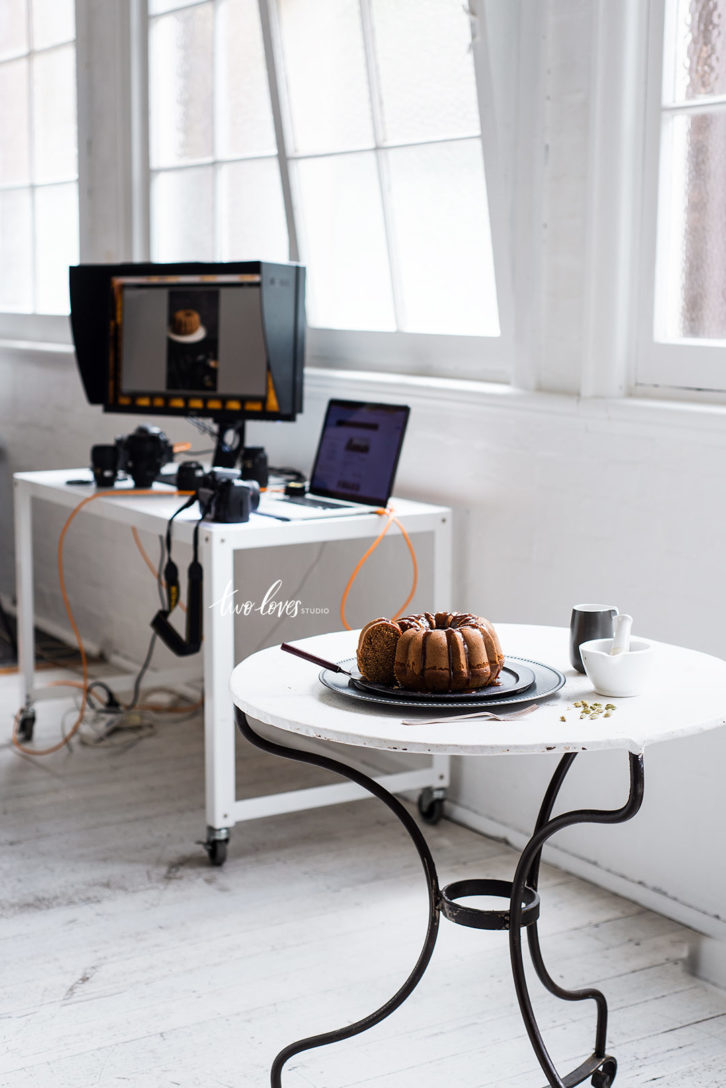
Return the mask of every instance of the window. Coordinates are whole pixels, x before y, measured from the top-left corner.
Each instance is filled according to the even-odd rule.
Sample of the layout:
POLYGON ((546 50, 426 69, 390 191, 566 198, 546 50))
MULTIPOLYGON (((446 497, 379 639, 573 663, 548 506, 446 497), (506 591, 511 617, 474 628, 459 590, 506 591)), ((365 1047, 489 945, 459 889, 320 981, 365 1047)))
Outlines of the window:
MULTIPOLYGON (((80 260, 301 260, 308 268, 309 357, 326 364, 501 379, 508 375, 501 331, 502 246, 493 246, 489 211, 494 185, 483 164, 496 165, 488 58, 479 1, 404 0, 131 0, 124 4, 99 4, 91 0, 2 0, 0 10, 0 261, 14 272, 0 283, 0 335, 13 338, 64 339, 67 309, 67 265, 80 260)), ((506 216, 491 217, 499 233, 506 216)))
POLYGON ((0 310, 8 312, 62 314, 68 311, 67 266, 78 259, 78 182, 75 71, 75 29, 73 0, 3 0, 0 12, 0 269, 0 310))
POLYGON ((149 7, 149 153, 151 177, 151 255, 154 260, 288 259, 288 236, 257 0, 219 0, 181 6, 168 0, 151 0, 149 7))
POLYGON ((659 85, 657 117, 652 113, 650 159, 659 163, 657 215, 651 213, 646 253, 655 270, 646 334, 650 342, 638 377, 642 385, 662 385, 694 390, 726 391, 726 171, 726 0, 659 0, 651 5, 651 39, 663 58, 653 56, 654 79, 659 85))
MULTIPOLYGON (((471 14, 456 0, 262 0, 150 0, 148 34, 151 258, 156 259, 299 259, 308 266, 308 320, 315 330, 347 330, 376 334, 371 340, 334 335, 329 353, 340 361, 358 350, 374 369, 387 353, 394 367, 401 368, 401 339, 409 339, 420 358, 423 342, 445 336, 451 356, 451 336, 465 341, 478 375, 482 376, 482 339, 500 336, 471 14)), ((315 351, 325 354, 323 334, 312 338, 315 351)))

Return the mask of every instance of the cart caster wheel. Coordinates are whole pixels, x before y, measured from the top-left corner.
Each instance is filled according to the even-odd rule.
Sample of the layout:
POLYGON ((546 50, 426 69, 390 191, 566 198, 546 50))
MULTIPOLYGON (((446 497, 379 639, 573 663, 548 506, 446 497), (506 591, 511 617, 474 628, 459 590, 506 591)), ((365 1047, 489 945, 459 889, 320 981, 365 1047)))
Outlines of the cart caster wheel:
POLYGON ((436 796, 433 789, 425 788, 419 796, 417 804, 419 813, 425 823, 433 825, 438 823, 441 819, 443 815, 443 810, 444 798, 441 796, 436 796))
POLYGON ((226 860, 227 854, 227 842, 223 840, 214 840, 213 842, 205 844, 210 864, 214 866, 222 866, 226 860))
POLYGON ((617 1064, 615 1059, 608 1059, 601 1068, 594 1073, 591 1079, 592 1088, 610 1088, 613 1084, 617 1070, 617 1064))
POLYGON ((32 709, 24 709, 19 718, 16 733, 17 739, 23 742, 28 742, 32 740, 36 718, 36 712, 32 709))
POLYGON ((218 867, 223 865, 227 856, 227 849, 229 838, 228 832, 223 832, 221 836, 214 831, 210 831, 206 840, 200 842, 206 852, 211 865, 218 867))

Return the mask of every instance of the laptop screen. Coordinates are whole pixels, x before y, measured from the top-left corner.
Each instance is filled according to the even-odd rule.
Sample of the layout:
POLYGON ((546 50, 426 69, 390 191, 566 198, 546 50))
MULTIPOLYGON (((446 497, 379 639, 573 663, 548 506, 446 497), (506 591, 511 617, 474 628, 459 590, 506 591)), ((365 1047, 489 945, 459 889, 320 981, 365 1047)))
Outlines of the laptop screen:
POLYGON ((316 495, 383 507, 391 496, 397 466, 410 411, 408 406, 377 404, 333 399, 329 402, 311 476, 310 491, 316 495))

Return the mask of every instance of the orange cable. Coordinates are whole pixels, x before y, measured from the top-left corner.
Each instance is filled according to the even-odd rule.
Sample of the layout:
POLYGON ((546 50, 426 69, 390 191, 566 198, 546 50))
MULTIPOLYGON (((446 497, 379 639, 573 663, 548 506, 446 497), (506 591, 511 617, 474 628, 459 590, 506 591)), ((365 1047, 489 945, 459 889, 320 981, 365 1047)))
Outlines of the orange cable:
MULTIPOLYGON (((131 532, 137 547, 145 563, 156 579, 158 576, 158 572, 143 545, 141 541, 136 526, 131 526, 131 532)), ((186 606, 179 600, 178 605, 182 612, 186 612, 186 606)), ((168 588, 165 581, 162 577, 160 583, 164 589, 168 588)))
POLYGON ((396 524, 403 536, 409 551, 411 557, 413 570, 412 585, 408 596, 404 602, 395 613, 392 619, 397 619, 405 610, 413 598, 417 587, 418 577, 418 565, 413 545, 407 532, 403 525, 391 512, 389 515, 396 524))
MULTIPOLYGON (((89 503, 100 497, 112 497, 145 496, 166 497, 177 495, 189 495, 191 492, 162 492, 151 489, 132 489, 128 490, 108 490, 98 491, 86 497, 74 507, 63 526, 59 538, 57 551, 58 573, 62 597, 68 618, 77 643, 81 659, 83 679, 81 705, 78 716, 69 732, 56 744, 44 749, 29 748, 21 743, 17 734, 20 718, 23 712, 23 707, 15 715, 13 723, 12 744, 20 751, 28 755, 37 756, 49 755, 66 745, 79 729, 85 713, 88 700, 88 668, 85 648, 72 611, 66 589, 63 564, 63 548, 66 534, 75 517, 89 503)), ((48 686, 78 686, 78 681, 58 681, 48 686)))
POLYGON ((369 547, 356 565, 343 592, 340 607, 340 617, 345 629, 351 630, 345 615, 345 604, 351 588, 364 564, 372 553, 378 546, 394 522, 401 532, 407 545, 412 560, 413 570, 412 588, 404 603, 396 612, 393 619, 399 616, 409 604, 415 594, 418 578, 418 567, 414 549, 409 536, 402 523, 394 515, 392 509, 385 509, 381 508, 375 512, 388 518, 386 525, 382 531, 369 547))

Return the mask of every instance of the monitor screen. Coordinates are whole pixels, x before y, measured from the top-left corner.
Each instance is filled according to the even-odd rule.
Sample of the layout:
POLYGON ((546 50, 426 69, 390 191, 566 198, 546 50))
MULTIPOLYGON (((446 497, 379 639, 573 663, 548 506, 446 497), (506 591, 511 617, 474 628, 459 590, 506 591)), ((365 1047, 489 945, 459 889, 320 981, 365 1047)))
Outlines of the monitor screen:
POLYGON ((299 266, 249 262, 231 265, 90 265, 71 268, 71 318, 79 365, 89 401, 115 412, 207 415, 221 420, 234 418, 293 419, 302 406, 302 372, 304 348, 304 269, 299 266))

